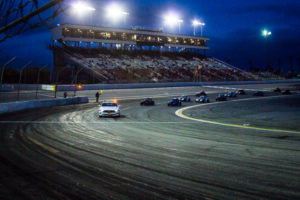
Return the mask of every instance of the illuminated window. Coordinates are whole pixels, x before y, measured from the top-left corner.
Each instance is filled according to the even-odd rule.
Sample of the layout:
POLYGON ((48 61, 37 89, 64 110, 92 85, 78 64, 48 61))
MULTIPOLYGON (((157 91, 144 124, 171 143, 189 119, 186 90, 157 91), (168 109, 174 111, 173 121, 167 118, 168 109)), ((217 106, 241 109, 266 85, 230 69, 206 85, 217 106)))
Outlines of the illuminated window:
POLYGON ((137 40, 137 35, 133 35, 132 39, 135 41, 137 40))

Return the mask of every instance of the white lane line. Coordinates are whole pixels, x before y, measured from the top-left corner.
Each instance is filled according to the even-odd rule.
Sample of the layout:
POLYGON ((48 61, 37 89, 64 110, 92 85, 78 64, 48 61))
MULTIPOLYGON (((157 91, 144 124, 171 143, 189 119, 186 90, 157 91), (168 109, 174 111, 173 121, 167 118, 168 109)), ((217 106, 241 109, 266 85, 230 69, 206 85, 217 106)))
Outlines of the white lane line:
POLYGON ((226 87, 220 86, 202 86, 205 87, 219 89, 234 90, 239 90, 254 91, 269 91, 271 90, 261 89, 257 89, 243 88, 226 87))
MULTIPOLYGON (((241 99, 229 101, 221 102, 217 102, 206 104, 196 105, 182 108, 177 110, 175 113, 178 117, 194 121, 197 121, 201 123, 205 123, 217 125, 224 126, 239 128, 249 129, 266 131, 277 132, 296 133, 300 133, 300 131, 287 130, 283 130, 268 128, 264 128, 252 126, 235 124, 219 122, 215 121, 208 120, 197 118, 191 117, 183 114, 183 112, 189 109, 193 109, 191 108, 206 106, 216 104, 223 104, 232 102, 245 101, 263 99, 274 98, 287 97, 285 96, 281 95, 279 96, 259 97, 255 98, 251 98, 241 99)), ((298 94, 297 94, 293 96, 298 96, 298 94)))
POLYGON ((62 122, 58 121, 0 121, 0 124, 71 124, 69 125, 76 124, 179 124, 194 124, 198 122, 174 122, 168 121, 164 122, 160 122, 152 121, 154 122, 149 121, 143 122, 145 121, 137 122, 139 121, 129 122, 125 122, 107 121, 100 121, 82 122, 70 122, 66 121, 62 122))

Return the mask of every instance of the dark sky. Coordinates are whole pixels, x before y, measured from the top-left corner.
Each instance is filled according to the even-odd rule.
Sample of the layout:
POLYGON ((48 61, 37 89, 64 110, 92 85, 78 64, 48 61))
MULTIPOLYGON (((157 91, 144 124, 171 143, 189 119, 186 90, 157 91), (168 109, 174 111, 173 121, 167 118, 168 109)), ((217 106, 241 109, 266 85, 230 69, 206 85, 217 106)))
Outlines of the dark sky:
MULTIPOLYGON (((182 28, 182 32, 186 34, 192 34, 193 28, 191 24, 193 19, 203 20, 206 24, 204 28, 204 35, 210 38, 208 55, 224 60, 230 59, 233 65, 246 69, 249 67, 249 60, 253 60, 254 65, 260 67, 264 67, 267 61, 267 57, 270 57, 273 65, 277 67, 277 61, 279 57, 282 61, 282 65, 288 68, 289 64, 289 56, 294 56, 294 68, 299 67, 300 49, 300 0, 171 0, 126 0, 119 1, 130 15, 127 20, 127 26, 140 26, 153 29, 158 29, 163 27, 162 18, 164 14, 170 11, 178 13, 184 21, 182 28), (266 39, 261 36, 261 30, 266 28, 272 31, 272 36, 266 39)), ((4 42, 0 43, 1 49, 6 51, 10 55, 16 55, 25 61, 30 60, 37 64, 52 64, 52 53, 46 48, 50 41, 51 34, 45 27, 37 30, 31 31, 4 42)), ((88 3, 97 9, 92 15, 86 15, 81 18, 68 14, 64 14, 55 20, 55 24, 60 23, 75 23, 99 25, 112 26, 124 26, 124 23, 117 24, 113 24, 104 17, 104 8, 110 3, 118 1, 100 0, 90 0, 88 3)), ((172 29, 164 27, 165 32, 179 32, 176 28, 172 29)), ((67 0, 67 4, 75 0, 67 0)), ((47 1, 40 1, 41 4, 47 1)))

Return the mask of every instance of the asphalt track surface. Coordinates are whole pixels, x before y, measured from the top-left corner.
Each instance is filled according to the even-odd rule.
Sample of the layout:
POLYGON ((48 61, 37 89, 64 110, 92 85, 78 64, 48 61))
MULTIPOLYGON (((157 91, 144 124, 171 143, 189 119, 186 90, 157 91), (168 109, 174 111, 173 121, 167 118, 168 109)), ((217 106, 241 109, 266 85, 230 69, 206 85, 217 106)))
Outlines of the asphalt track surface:
MULTIPOLYGON (((238 99, 251 99, 243 101, 237 101, 201 106, 194 109, 187 109, 182 113, 188 116, 220 122, 236 124, 247 124, 264 128, 286 129, 292 132, 269 131, 241 128, 205 123, 182 118, 175 115, 178 107, 166 107, 167 97, 156 98, 156 105, 152 107, 141 107, 138 100, 133 99, 121 101, 121 118, 99 118, 97 114, 97 103, 75 106, 70 106, 33 110, 0 116, 1 144, 0 153, 0 199, 300 199, 300 143, 299 124, 300 96, 296 94, 291 96, 283 96, 277 93, 266 92, 267 98, 253 99, 251 90, 245 96, 239 96, 238 99)), ((219 88, 206 88, 212 101, 217 93, 229 89, 219 88)), ((194 91, 184 88, 176 88, 176 92, 188 93, 194 91)), ((257 89, 268 90, 266 86, 257 85, 246 89, 257 89)), ((159 97, 162 90, 151 89, 155 96, 159 97)), ((184 108, 196 104, 192 103, 184 103, 184 108)), ((135 91, 130 91, 137 96, 141 93, 135 91)))

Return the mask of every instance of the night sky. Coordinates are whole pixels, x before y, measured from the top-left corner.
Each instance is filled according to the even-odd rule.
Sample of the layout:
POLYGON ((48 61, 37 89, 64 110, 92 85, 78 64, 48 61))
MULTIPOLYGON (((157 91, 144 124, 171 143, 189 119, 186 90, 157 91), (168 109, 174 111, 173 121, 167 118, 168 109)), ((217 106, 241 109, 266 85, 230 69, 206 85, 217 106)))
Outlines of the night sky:
MULTIPOLYGON (((280 57, 283 67, 289 68, 289 57, 293 56, 294 69, 299 68, 300 48, 300 0, 207 0, 142 0, 125 0, 119 1, 130 14, 127 19, 127 27, 134 26, 138 26, 146 28, 157 29, 164 28, 164 32, 169 32, 178 33, 178 28, 171 29, 163 26, 163 15, 169 11, 177 13, 184 21, 181 32, 185 34, 193 34, 192 20, 197 19, 206 23, 204 29, 204 35, 210 38, 209 44, 210 48, 207 54, 223 60, 230 59, 232 64, 243 69, 248 69, 250 59, 258 67, 265 67, 269 56, 274 67, 278 66, 277 61, 280 57), (261 31, 265 28, 272 32, 272 36, 268 38, 262 38, 261 31)), ((32 60, 34 64, 38 65, 47 64, 52 65, 52 52, 46 48, 50 42, 51 34, 47 28, 39 28, 41 29, 32 30, 12 39, 9 39, 0 44, 1 50, 12 56, 16 55, 20 59, 25 61, 32 60)), ((89 4, 96 8, 96 12, 92 14, 83 16, 80 18, 67 13, 61 15, 56 19, 55 24, 71 23, 78 24, 88 24, 121 27, 125 26, 122 20, 119 24, 110 22, 104 16, 104 8, 109 4, 117 1, 99 0, 89 0, 89 4)), ((69 3, 75 0, 69 0, 65 3, 69 3)), ((47 1, 39 1, 42 4, 47 1)))

